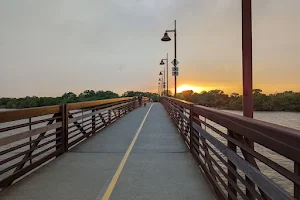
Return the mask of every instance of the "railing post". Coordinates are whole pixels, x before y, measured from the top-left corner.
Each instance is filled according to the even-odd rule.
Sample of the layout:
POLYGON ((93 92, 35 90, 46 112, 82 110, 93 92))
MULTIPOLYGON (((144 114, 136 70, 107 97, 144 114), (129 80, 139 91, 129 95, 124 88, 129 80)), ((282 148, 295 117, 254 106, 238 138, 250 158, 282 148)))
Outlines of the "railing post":
MULTIPOLYGON (((193 131, 193 127, 191 130, 192 130, 191 135, 191 141, 193 141, 191 144, 192 147, 194 147, 190 149, 192 153, 192 155, 195 159, 197 161, 198 165, 201 165, 201 169, 203 167, 201 163, 203 162, 201 161, 199 151, 200 153, 200 133, 196 131, 194 135, 193 131), (194 142, 193 140, 197 141, 198 142, 194 142)), ((192 117, 192 121, 193 119, 194 118, 198 118, 199 116, 199 115, 193 112, 191 113, 192 117)), ((196 120, 195 123, 197 123, 196 120)), ((203 150, 204 152, 204 149, 203 150)))
MULTIPOLYGON (((92 116, 92 131, 91 131, 92 133, 94 129, 95 131, 96 122, 95 124, 96 120, 96 114, 95 114, 93 115, 92 116)), ((93 109, 92 112, 95 112, 97 110, 93 109)))
POLYGON ((63 107, 63 152, 67 152, 68 148, 68 122, 69 114, 68 116, 69 111, 68 108, 68 104, 64 104, 63 107))
POLYGON ((190 147, 190 151, 192 154, 193 145, 193 141, 192 136, 193 132, 192 134, 193 128, 192 126, 193 122, 193 104, 190 104, 190 108, 189 119, 189 125, 190 129, 189 131, 190 135, 189 136, 190 141, 189 145, 190 147))
MULTIPOLYGON (((129 113, 130 111, 130 106, 128 105, 126 105, 124 109, 125 109, 125 114, 129 113)), ((126 103, 127 103, 127 102, 126 101, 126 103)))
MULTIPOLYGON (((237 186, 237 179, 233 173, 229 169, 229 167, 227 171, 228 175, 228 179, 231 179, 237 186)), ((227 139, 227 144, 228 148, 235 152, 235 154, 237 150, 237 146, 233 143, 228 140, 227 139)), ((237 192, 229 181, 228 182, 228 187, 234 195, 235 196, 237 197, 237 192)), ((231 168, 232 167, 236 172, 237 168, 228 158, 228 164, 231 168)), ((234 133, 230 130, 228 130, 228 135, 229 137, 234 138, 234 133)), ((228 199, 231 200, 233 199, 229 194, 228 192, 228 199)))
POLYGON ((132 110, 134 110, 136 108, 135 103, 136 105, 136 100, 134 99, 132 103, 132 110))
MULTIPOLYGON (((32 124, 31 126, 32 120, 31 116, 29 119, 30 126, 29 124, 29 130, 32 130, 32 124)), ((29 148, 32 149, 32 137, 29 137, 29 141, 30 143, 29 148)), ((30 164, 32 164, 32 160, 30 157, 30 164)))
POLYGON ((56 138, 59 138, 60 136, 60 139, 57 139, 56 142, 56 151, 60 150, 60 152, 58 156, 59 156, 64 153, 64 134, 65 126, 64 128, 65 124, 64 125, 65 117, 65 105, 61 105, 60 112, 60 117, 62 118, 56 119, 56 123, 61 122, 62 124, 62 126, 56 129, 56 132, 60 132, 56 134, 56 138))
POLYGON ((206 164, 207 162, 208 168, 209 170, 214 179, 216 179, 216 177, 213 166, 211 160, 210 156, 211 156, 209 152, 208 145, 205 138, 200 134, 198 135, 201 137, 199 137, 202 143, 205 159, 206 164))
POLYGON ((63 119, 63 152, 67 152, 68 150, 68 127, 69 113, 69 109, 68 104, 65 104, 63 109, 64 110, 63 119))
POLYGON ((129 103, 128 107, 128 111, 131 112, 133 109, 132 103, 133 105, 132 101, 132 99, 129 103))
MULTIPOLYGON (((296 183, 294 183, 294 197, 295 199, 300 200, 300 185, 299 185, 296 183)), ((300 176, 300 164, 296 162, 294 162, 294 172, 296 176, 300 176)))
POLYGON ((205 162, 207 163, 209 170, 213 176, 215 178, 216 178, 214 174, 214 171, 210 157, 209 150, 207 146, 208 144, 207 145, 206 140, 200 133, 200 139, 202 143, 203 147, 203 150, 205 154, 205 162))
POLYGON ((108 123, 111 124, 111 110, 108 110, 108 123))

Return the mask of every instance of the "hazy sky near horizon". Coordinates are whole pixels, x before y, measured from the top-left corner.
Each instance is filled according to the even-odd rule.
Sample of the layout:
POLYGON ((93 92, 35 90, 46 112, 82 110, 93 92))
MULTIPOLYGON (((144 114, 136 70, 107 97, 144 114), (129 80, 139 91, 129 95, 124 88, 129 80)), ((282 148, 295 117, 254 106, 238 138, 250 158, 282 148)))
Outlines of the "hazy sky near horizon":
MULTIPOLYGON (((159 65, 160 59, 169 54, 169 58, 174 58, 173 36, 171 42, 165 43, 160 41, 164 32, 176 18, 178 31, 177 41, 179 66, 178 85, 187 85, 196 86, 205 90, 217 88, 222 89, 228 93, 236 91, 241 93, 242 84, 241 53, 241 0, 125 0, 29 0, 25 1, 13 0, 0 0, 0 97, 41 96, 58 96, 70 91, 79 93, 87 89, 100 90, 112 90, 119 93, 129 90, 157 91, 158 72, 164 68, 159 65)), ((253 0, 253 66, 254 88, 259 88, 268 93, 279 92, 287 90, 300 91, 300 0, 253 0)), ((169 76, 169 86, 173 88, 173 77, 169 76)))

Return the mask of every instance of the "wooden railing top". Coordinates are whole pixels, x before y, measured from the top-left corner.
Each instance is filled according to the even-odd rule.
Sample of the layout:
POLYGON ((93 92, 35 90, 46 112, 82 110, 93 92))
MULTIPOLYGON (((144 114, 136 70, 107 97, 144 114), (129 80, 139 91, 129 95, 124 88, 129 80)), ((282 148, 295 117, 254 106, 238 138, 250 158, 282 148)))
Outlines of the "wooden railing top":
MULTIPOLYGON (((52 106, 47 106, 31 108, 12 110, 11 110, 0 112, 0 123, 8 122, 13 121, 35 117, 51 114, 55 114, 56 113, 61 112, 61 106, 59 105, 56 105, 52 106)), ((126 97, 122 98, 118 98, 101 100, 73 103, 67 104, 69 110, 81 109, 84 108, 96 106, 124 101, 132 99, 132 97, 126 97)))
POLYGON ((1 123, 18 120, 34 117, 45 115, 52 114, 60 112, 61 106, 57 105, 53 106, 49 106, 32 108, 20 109, 16 110, 12 110, 0 112, 0 123, 1 123))
POLYGON ((187 108, 188 109, 191 105, 195 105, 191 102, 187 101, 179 99, 178 99, 171 97, 161 97, 164 98, 168 98, 169 100, 174 102, 182 107, 187 108))
POLYGON ((171 99, 178 102, 190 105, 194 104, 194 103, 187 101, 175 98, 171 97, 164 97, 170 99, 171 99))
POLYGON ((124 101, 132 99, 132 97, 125 97, 121 98, 108 99, 92 101, 82 102, 68 104, 68 108, 69 110, 80 109, 89 107, 102 105, 110 103, 121 102, 119 101, 124 101))

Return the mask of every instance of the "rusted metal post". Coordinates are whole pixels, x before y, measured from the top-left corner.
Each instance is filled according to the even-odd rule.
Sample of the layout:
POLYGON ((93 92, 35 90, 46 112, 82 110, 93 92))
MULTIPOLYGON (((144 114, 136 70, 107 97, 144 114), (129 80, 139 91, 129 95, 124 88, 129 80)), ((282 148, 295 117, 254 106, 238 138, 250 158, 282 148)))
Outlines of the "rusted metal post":
POLYGON ((108 110, 108 123, 111 124, 111 110, 108 110))
MULTIPOLYGON (((30 126, 29 124, 29 130, 32 130, 32 124, 31 126, 32 120, 31 116, 29 119, 30 126)), ((31 150, 32 146, 32 137, 29 137, 29 141, 30 143, 29 147, 31 150)), ((32 164, 32 160, 30 157, 30 164, 32 164)))
POLYGON ((68 132, 69 116, 69 109, 68 104, 65 104, 63 108, 64 113, 63 118, 63 143, 64 143, 63 147, 63 151, 66 152, 68 151, 68 132))
POLYGON ((135 102, 134 104, 135 100, 133 99, 131 100, 130 109, 133 110, 134 110, 135 107, 134 106, 135 102))
MULTIPOLYGON (((200 143, 199 137, 200 139, 200 134, 197 132, 198 137, 194 139, 198 141, 198 143, 195 143, 195 145, 197 149, 196 153, 197 152, 200 150, 199 142, 200 143)), ((200 117, 198 115, 193 112, 192 113, 192 118, 194 117, 198 118, 196 117, 200 117)), ((191 137, 193 138, 194 137, 194 133, 192 132, 190 133, 192 134, 191 137)), ((197 157, 198 155, 199 157, 199 153, 197 153, 197 157)), ((192 144, 193 146, 193 143, 192 144)))
MULTIPOLYGON (((252 12, 252 3, 251 5, 252 0, 242 0, 242 42, 243 76, 243 115, 250 118, 253 118, 253 105, 252 84, 252 12)), ((253 141, 248 141, 250 140, 246 139, 247 143, 250 148, 254 149, 254 145, 253 141)), ((246 190, 246 194, 249 198, 250 199, 254 199, 253 195, 251 194, 249 190, 246 190)), ((247 177, 246 178, 247 182, 252 186, 255 188, 255 186, 253 182, 247 177)))
POLYGON ((133 110, 136 109, 136 99, 134 99, 133 104, 133 110))
MULTIPOLYGON (((294 197, 295 199, 300 200, 300 185, 299 185, 296 183, 294 183, 294 197)), ((294 171, 295 175, 299 177, 300 175, 300 164, 295 162, 294 163, 294 171)))
POLYGON ((205 154, 204 157, 205 155, 205 160, 208 166, 208 168, 210 172, 214 179, 216 179, 216 178, 213 167, 210 156, 208 147, 207 147, 208 145, 205 138, 200 134, 200 139, 202 143, 203 147, 203 150, 205 154))
POLYGON ((61 106, 61 119, 60 119, 56 122, 61 121, 62 123, 62 127, 58 129, 61 130, 61 133, 57 134, 56 137, 60 136, 61 138, 61 139, 56 141, 56 143, 61 143, 61 145, 57 146, 57 149, 61 147, 61 153, 60 155, 66 152, 68 148, 68 120, 68 116, 66 112, 66 108, 67 106, 68 105, 64 104, 62 105, 61 106))
MULTIPOLYGON (((231 179, 237 186, 237 179, 235 175, 228 169, 227 174, 228 172, 228 178, 231 179)), ((237 146, 233 143, 228 140, 227 143, 228 148, 235 152, 235 154, 237 150, 237 146)), ((228 188, 231 190, 235 197, 237 197, 237 192, 229 181, 228 182, 228 188)), ((237 170, 237 168, 228 158, 228 162, 229 166, 230 166, 235 170, 237 170)), ((234 135, 232 131, 230 130, 228 130, 228 136, 232 138, 234 138, 234 135)), ((229 194, 228 192, 228 199, 231 200, 233 199, 229 194)))
POLYGON ((193 146, 193 141, 192 136, 193 132, 192 134, 193 129, 192 125, 193 121, 192 115, 193 117, 193 110, 192 112, 193 108, 193 104, 190 104, 190 108, 189 119, 189 123, 190 131, 189 129, 190 135, 190 142, 189 144, 190 148, 190 152, 192 152, 193 146))
POLYGON ((242 0, 242 44, 243 66, 243 112, 244 116, 248 117, 253 118, 253 105, 252 84, 252 30, 251 9, 251 0, 242 0))
POLYGON ((59 132, 55 135, 56 137, 57 138, 61 137, 59 138, 61 139, 57 139, 56 142, 56 144, 59 146, 56 146, 56 150, 60 150, 60 154, 58 156, 64 153, 64 147, 63 149, 64 141, 63 143, 64 136, 63 138, 64 132, 64 122, 63 124, 64 118, 64 105, 61 105, 60 108, 60 116, 61 118, 56 119, 56 123, 61 122, 62 122, 62 127, 57 128, 56 131, 57 132, 59 132))
MULTIPOLYGON (((91 131, 92 133, 95 128, 96 124, 95 125, 96 119, 96 114, 95 114, 93 115, 92 116, 92 131, 91 131)), ((92 111, 92 113, 96 111, 94 108, 92 111)))

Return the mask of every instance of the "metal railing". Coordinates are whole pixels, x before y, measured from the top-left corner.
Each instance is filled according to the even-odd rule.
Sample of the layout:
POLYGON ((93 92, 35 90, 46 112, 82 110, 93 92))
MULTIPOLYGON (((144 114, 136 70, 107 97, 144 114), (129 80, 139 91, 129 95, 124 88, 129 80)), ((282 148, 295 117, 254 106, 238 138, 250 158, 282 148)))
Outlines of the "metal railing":
POLYGON ((10 185, 16 180, 49 161, 66 152, 77 144, 106 127, 138 106, 138 104, 135 98, 119 98, 113 99, 85 102, 44 107, 8 111, 0 112, 0 189, 10 185))
POLYGON ((201 106, 188 102, 172 98, 162 97, 161 102, 176 125, 188 147, 191 153, 199 165, 202 171, 209 181, 220 199, 257 199, 261 200, 268 199, 300 199, 300 131, 293 129, 245 117, 233 114, 215 109, 201 106), (250 145, 254 142, 254 146, 250 145))

